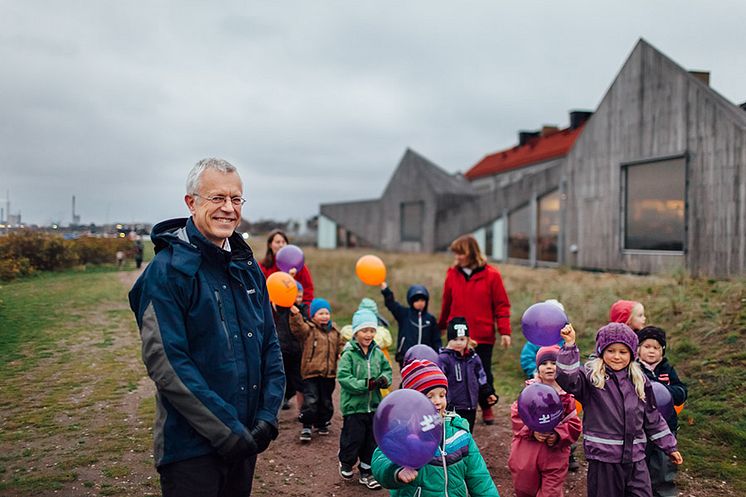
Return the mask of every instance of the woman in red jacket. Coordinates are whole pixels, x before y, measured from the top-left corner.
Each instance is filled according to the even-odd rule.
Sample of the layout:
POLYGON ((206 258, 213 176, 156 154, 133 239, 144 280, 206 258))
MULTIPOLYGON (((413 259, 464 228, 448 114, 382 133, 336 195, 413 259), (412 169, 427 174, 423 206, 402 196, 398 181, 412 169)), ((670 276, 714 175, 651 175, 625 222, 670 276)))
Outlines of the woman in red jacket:
MULTIPOLYGON (((266 278, 279 270, 276 264, 276 255, 278 251, 289 243, 288 237, 283 231, 276 229, 269 233, 267 240, 267 247, 265 257, 260 262, 260 267, 266 278)), ((303 287, 303 303, 310 307, 310 303, 314 297, 314 288, 312 278, 310 272, 305 264, 299 271, 291 274, 303 287)))
MULTIPOLYGON (((501 346, 506 349, 511 344, 510 304, 501 276, 497 269, 487 264, 474 237, 469 235, 464 235, 451 242, 450 249, 455 254, 455 263, 447 272, 443 290, 442 305, 438 327, 443 331, 452 317, 461 316, 466 318, 470 332, 470 337, 477 342, 476 351, 482 362, 489 385, 494 388, 492 370, 492 354, 497 332, 501 335, 501 346)), ((491 406, 485 403, 480 403, 483 413, 483 421, 487 424, 494 424, 494 417, 491 406)))

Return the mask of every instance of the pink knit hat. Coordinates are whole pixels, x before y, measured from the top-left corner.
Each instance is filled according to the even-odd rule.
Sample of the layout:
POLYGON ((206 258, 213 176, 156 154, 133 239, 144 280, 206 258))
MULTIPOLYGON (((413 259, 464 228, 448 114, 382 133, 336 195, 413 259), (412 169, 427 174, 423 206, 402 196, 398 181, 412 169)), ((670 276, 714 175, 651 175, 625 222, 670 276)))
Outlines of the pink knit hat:
POLYGON ((640 305, 640 303, 636 301, 624 300, 617 300, 611 307, 609 316, 610 322, 619 323, 627 323, 631 315, 633 309, 636 305, 640 305))
POLYGON ((552 361, 556 362, 557 360, 560 349, 556 344, 551 346, 545 346, 540 348, 537 352, 536 359, 536 363, 537 367, 546 361, 552 361))

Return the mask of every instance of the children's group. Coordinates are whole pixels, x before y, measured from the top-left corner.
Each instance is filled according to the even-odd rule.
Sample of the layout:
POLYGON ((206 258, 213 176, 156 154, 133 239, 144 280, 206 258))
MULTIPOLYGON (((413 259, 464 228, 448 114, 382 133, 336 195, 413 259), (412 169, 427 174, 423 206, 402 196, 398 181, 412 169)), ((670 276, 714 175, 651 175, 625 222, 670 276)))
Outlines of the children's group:
MULTIPOLYGON (((430 295, 426 287, 414 283, 401 304, 385 281, 380 282, 383 304, 399 327, 394 341, 388 322, 373 299, 363 298, 350 323, 340 329, 332 318, 334 312, 328 300, 315 296, 310 272, 305 265, 290 271, 299 288, 295 304, 288 307, 273 305, 275 323, 281 345, 287 380, 284 409, 290 409, 294 398, 300 424, 299 443, 312 444, 316 436, 329 436, 332 430, 333 393, 338 383, 343 421, 339 434, 338 473, 345 481, 355 479, 370 490, 389 489, 392 496, 498 496, 498 492, 473 435, 479 409, 484 424, 495 424, 493 407, 498 401, 492 378, 492 351, 497 341, 504 347, 510 346, 510 304, 498 270, 486 263, 473 236, 462 236, 450 245, 456 261, 446 274, 440 320, 428 311, 430 295), (375 444, 374 425, 376 409, 393 388, 414 389, 427 397, 441 416, 444 436, 429 462, 418 469, 396 464, 375 444), (401 371, 401 384, 393 385, 394 365, 401 371)), ((563 495, 568 471, 578 471, 577 444, 582 435, 582 448, 587 465, 587 493, 588 497, 678 496, 674 478, 683 458, 677 447, 677 411, 663 404, 682 406, 687 398, 687 389, 666 357, 667 333, 660 327, 647 325, 642 303, 621 299, 610 306, 609 320, 595 332, 595 346, 582 360, 573 326, 568 322, 559 331, 557 344, 541 346, 527 341, 521 353, 520 366, 526 377, 526 388, 537 383, 551 387, 561 401, 561 416, 551 430, 536 431, 526 421, 516 400, 511 407, 512 439, 508 464, 516 497, 563 495), (667 398, 656 393, 662 385, 667 398)), ((260 262, 266 276, 278 271, 276 255, 289 241, 283 232, 269 234, 266 257, 260 262)), ((548 303, 566 311, 556 299, 548 303)))

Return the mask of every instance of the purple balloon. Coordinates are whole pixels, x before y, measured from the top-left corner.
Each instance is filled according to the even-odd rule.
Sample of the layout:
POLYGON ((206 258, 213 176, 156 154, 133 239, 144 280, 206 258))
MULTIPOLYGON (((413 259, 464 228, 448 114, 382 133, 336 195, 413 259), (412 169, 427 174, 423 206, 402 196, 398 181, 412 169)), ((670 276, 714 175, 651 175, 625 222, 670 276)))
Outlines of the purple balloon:
POLYGON ((279 269, 284 272, 288 272, 292 269, 296 269, 296 271, 300 271, 304 264, 304 255, 302 250, 296 245, 286 245, 279 250, 276 255, 276 264, 279 269))
POLYGON ((569 322, 565 313, 558 305, 547 302, 541 302, 530 306, 524 313, 521 320, 521 324, 524 335, 528 341, 536 345, 543 346, 548 346, 556 344, 561 340, 560 330, 569 322))
POLYGON ((423 344, 417 344, 408 349, 404 357, 404 366, 415 360, 428 360, 438 365, 438 353, 433 350, 430 346, 423 344))
POLYGON ((673 415, 674 411, 673 399, 671 393, 665 385, 657 381, 652 381, 651 384, 657 408, 665 420, 668 420, 673 415))
POLYGON ((551 432, 559 423, 563 416, 563 406, 560 398, 556 391, 550 386, 540 383, 533 383, 524 388, 517 400, 518 412, 521 419, 527 427, 533 431, 543 433, 551 432))
POLYGON ((410 389, 400 389, 392 392, 383 399, 376 410, 373 420, 373 430, 375 439, 382 452, 393 462, 398 465, 418 469, 424 466, 435 456, 443 435, 443 425, 442 418, 435 407, 427 397, 418 391, 410 389))

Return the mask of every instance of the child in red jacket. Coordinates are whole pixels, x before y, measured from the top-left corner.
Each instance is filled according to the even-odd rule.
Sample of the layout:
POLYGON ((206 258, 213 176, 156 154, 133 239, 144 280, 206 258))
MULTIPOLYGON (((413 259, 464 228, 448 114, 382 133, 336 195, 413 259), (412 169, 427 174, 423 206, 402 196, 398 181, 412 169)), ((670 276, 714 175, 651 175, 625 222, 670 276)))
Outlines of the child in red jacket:
POLYGON ((563 497, 563 486, 568 470, 571 445, 577 441, 582 431, 581 420, 577 417, 575 398, 570 394, 565 392, 556 382, 556 362, 559 351, 559 346, 540 347, 536 357, 537 371, 533 380, 527 380, 526 385, 537 382, 551 386, 558 392, 563 405, 564 417, 551 433, 540 433, 531 431, 523 422, 518 414, 517 401, 513 403, 511 410, 513 437, 508 465, 512 475, 516 497, 563 497))

